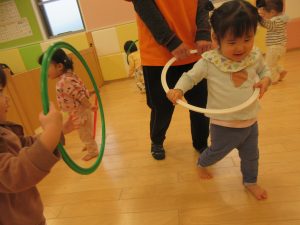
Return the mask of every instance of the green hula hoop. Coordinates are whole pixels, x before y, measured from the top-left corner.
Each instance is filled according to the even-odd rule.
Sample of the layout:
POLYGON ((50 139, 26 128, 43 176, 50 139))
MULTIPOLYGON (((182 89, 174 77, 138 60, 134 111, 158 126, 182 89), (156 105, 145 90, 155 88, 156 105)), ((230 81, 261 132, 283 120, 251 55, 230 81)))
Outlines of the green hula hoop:
POLYGON ((75 54, 84 66, 88 74, 91 81, 97 97, 100 115, 102 123, 102 139, 99 154, 95 162, 92 166, 88 168, 84 168, 76 164, 69 156, 61 143, 58 144, 58 148, 61 153, 63 159, 68 166, 77 173, 85 175, 90 174, 96 170, 100 164, 104 153, 105 143, 105 126, 104 113, 102 104, 99 93, 98 88, 91 72, 86 62, 79 52, 75 48, 69 44, 64 42, 57 42, 49 47, 45 53, 42 61, 41 76, 41 91, 43 111, 45 115, 49 112, 49 107, 48 84, 48 69, 51 62, 51 59, 55 51, 60 48, 64 48, 69 50, 75 54))

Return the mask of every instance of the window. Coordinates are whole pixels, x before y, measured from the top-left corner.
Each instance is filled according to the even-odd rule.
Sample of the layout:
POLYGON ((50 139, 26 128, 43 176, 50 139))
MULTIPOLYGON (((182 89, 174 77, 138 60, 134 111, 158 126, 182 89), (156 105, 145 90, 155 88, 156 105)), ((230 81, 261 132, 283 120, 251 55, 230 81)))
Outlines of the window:
POLYGON ((71 32, 74 32, 84 30, 84 26, 79 7, 78 0, 39 0, 38 4, 44 24, 45 24, 47 33, 51 37, 71 32))

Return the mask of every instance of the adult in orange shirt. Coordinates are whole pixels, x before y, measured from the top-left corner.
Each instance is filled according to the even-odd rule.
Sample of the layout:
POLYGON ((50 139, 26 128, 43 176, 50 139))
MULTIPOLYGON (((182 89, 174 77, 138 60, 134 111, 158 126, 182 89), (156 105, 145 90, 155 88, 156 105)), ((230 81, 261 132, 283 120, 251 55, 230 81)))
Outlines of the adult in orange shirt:
MULTIPOLYGON (((150 132, 151 142, 151 152, 153 157, 158 160, 165 159, 165 151, 163 145, 168 127, 169 127, 174 109, 172 104, 167 98, 161 83, 161 74, 163 67, 169 59, 174 56, 178 59, 168 71, 167 78, 167 82, 170 88, 173 88, 183 72, 188 71, 199 58, 199 55, 190 55, 190 49, 197 49, 201 53, 211 48, 210 33, 210 26, 208 20, 208 12, 205 8, 209 1, 205 0, 132 0, 137 16, 137 22, 139 34, 139 43, 145 83, 146 88, 147 104, 151 110, 150 132)), ((193 146, 197 151, 201 152, 207 147, 208 129, 209 120, 204 115, 190 111, 191 129, 193 146)), ((190 104, 201 107, 206 107, 207 97, 207 89, 206 80, 203 80, 191 90, 185 94, 185 98, 190 104)))

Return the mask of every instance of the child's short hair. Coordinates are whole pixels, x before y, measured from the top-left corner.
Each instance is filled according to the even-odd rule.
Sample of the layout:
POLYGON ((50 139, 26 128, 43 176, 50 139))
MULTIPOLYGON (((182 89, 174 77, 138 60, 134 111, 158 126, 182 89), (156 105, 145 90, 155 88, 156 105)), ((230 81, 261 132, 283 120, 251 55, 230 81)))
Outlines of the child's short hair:
POLYGON ((3 70, 0 68, 0 85, 1 87, 5 87, 7 82, 7 79, 5 74, 3 70))
POLYGON ((255 7, 250 3, 246 1, 242 0, 235 0, 229 1, 224 3, 219 7, 214 10, 210 18, 210 22, 212 27, 212 29, 216 36, 219 43, 225 36, 228 31, 232 32, 235 37, 241 37, 246 34, 252 31, 256 32, 258 21, 259 15, 256 7, 255 7))
MULTIPOLYGON (((72 69, 73 71, 73 62, 62 49, 57 49, 54 53, 51 59, 51 61, 58 64, 59 63, 63 64, 65 69, 65 70, 72 69)), ((43 54, 39 57, 38 62, 41 66, 43 60, 44 54, 43 54)))
POLYGON ((256 0, 256 7, 258 8, 265 7, 266 4, 265 0, 256 0))
POLYGON ((125 51, 127 55, 133 52, 137 51, 137 47, 135 43, 135 41, 129 40, 130 41, 126 41, 126 43, 124 45, 124 51, 125 51))
POLYGON ((284 4, 283 5, 283 0, 258 0, 256 1, 256 5, 258 8, 262 8, 261 7, 268 12, 271 12, 269 11, 274 10, 279 13, 283 12, 284 4))

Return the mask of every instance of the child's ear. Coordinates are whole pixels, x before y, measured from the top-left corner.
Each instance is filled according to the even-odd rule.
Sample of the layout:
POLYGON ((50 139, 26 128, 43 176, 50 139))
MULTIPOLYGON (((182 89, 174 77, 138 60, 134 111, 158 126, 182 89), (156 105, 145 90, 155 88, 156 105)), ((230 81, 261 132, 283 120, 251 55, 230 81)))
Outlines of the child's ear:
POLYGON ((58 63, 57 65, 57 69, 61 71, 65 70, 64 69, 64 65, 62 63, 58 63))

